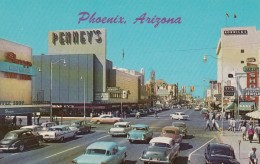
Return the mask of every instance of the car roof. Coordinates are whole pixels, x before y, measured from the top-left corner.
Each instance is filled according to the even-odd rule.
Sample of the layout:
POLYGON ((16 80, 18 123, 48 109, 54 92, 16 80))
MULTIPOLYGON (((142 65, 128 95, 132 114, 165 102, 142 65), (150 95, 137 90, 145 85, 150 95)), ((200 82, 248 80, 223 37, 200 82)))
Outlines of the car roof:
POLYGON ((105 141, 97 141, 99 142, 95 142, 91 144, 86 148, 88 149, 104 149, 109 150, 117 145, 115 142, 105 141))
POLYGON ((171 143, 173 139, 169 137, 155 137, 151 139, 149 143, 156 143, 154 142, 169 144, 171 143))
POLYGON ((38 125, 30 125, 28 126, 23 126, 19 129, 30 128, 41 127, 38 125))
POLYGON ((113 125, 125 125, 130 124, 130 122, 117 122, 113 125))
POLYGON ((233 150, 233 147, 230 145, 222 143, 210 143, 209 145, 212 150, 212 148, 216 149, 223 148, 233 150))
POLYGON ((68 127, 68 125, 58 125, 50 127, 51 128, 59 128, 68 127))
POLYGON ((149 126, 145 124, 134 124, 136 125, 132 125, 132 127, 141 127, 145 128, 149 126))
MULTIPOLYGON (((10 134, 11 133, 15 133, 19 134, 25 132, 31 132, 31 130, 27 129, 21 129, 17 130, 10 131, 10 134)), ((9 132, 8 132, 8 133, 9 133, 9 132)))
POLYGON ((166 126, 161 129, 163 130, 178 130, 179 132, 179 128, 174 126, 166 126))

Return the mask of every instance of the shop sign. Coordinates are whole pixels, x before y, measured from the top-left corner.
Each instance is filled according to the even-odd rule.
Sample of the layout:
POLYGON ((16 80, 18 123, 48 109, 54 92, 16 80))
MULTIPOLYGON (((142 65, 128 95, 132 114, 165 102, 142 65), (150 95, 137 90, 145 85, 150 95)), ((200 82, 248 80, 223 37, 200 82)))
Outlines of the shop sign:
MULTIPOLYGON (((255 72, 247 72, 247 88, 257 88, 258 86, 258 70, 253 71, 255 72)), ((246 100, 248 101, 252 101, 258 104, 258 96, 252 95, 248 95, 247 97, 246 95, 246 100)), ((247 63, 248 68, 249 67, 254 66, 256 67, 257 65, 255 64, 247 63)))
POLYGON ((256 58, 252 57, 251 58, 247 58, 246 62, 256 62, 256 58))
POLYGON ((248 96, 260 96, 260 88, 246 88, 245 91, 245 95, 248 96))
POLYGON ((102 32, 99 30, 90 30, 84 31, 86 30, 83 30, 79 31, 66 31, 52 32, 52 38, 51 38, 53 46, 58 44, 61 45, 72 45, 72 44, 76 45, 83 44, 81 45, 89 44, 93 44, 94 42, 99 44, 103 42, 102 36, 101 38, 102 32))
POLYGON ((259 68, 255 65, 252 65, 248 66, 244 66, 243 69, 244 72, 254 72, 259 70, 259 68))

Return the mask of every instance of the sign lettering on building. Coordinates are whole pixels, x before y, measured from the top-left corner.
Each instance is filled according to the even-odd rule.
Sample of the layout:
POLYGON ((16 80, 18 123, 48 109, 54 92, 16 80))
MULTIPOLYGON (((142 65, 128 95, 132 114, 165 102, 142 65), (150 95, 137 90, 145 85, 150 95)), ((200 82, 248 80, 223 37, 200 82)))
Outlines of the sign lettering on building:
POLYGON ((33 75, 33 71, 32 64, 31 62, 19 59, 17 59, 16 54, 15 54, 12 52, 7 52, 5 55, 5 61, 1 61, 0 64, 0 71, 4 72, 6 74, 4 74, 6 78, 13 78, 17 79, 17 78, 21 80, 31 80, 31 76, 33 75))
POLYGON ((70 31, 62 32, 64 31, 56 32, 52 32, 52 38, 51 38, 53 45, 58 45, 56 44, 63 45, 72 45, 72 44, 76 45, 83 44, 81 45, 89 44, 93 44, 93 42, 98 43, 98 44, 102 43, 102 35, 101 37, 102 32, 99 30, 90 30, 88 31, 70 31))
POLYGON ((247 35, 248 33, 248 31, 246 30, 225 30, 224 33, 226 35, 247 35))
MULTIPOLYGON (((247 72, 247 88, 251 89, 253 88, 257 88, 258 86, 258 70, 257 70, 253 72, 247 72)), ((247 97, 246 95, 246 100, 251 101, 252 101, 258 104, 258 100, 259 98, 257 96, 253 95, 248 95, 247 97)), ((247 63, 247 66, 256 66, 256 64, 247 63)))

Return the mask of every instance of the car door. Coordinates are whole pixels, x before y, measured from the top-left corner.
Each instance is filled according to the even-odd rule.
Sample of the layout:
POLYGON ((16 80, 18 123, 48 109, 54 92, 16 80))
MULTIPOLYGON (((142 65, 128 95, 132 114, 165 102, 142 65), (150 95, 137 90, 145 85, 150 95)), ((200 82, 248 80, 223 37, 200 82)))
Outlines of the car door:
POLYGON ((34 146, 32 145, 36 145, 37 141, 36 142, 36 137, 33 135, 31 131, 26 131, 28 132, 23 132, 21 136, 23 137, 21 138, 23 143, 24 143, 24 146, 29 147, 34 146))

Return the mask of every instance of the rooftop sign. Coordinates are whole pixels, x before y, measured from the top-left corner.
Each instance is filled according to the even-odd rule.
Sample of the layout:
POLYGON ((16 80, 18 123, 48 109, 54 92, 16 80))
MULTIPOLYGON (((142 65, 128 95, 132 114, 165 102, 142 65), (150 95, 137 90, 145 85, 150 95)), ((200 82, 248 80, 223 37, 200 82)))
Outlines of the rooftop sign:
POLYGON ((247 35, 248 33, 248 31, 246 30, 225 30, 224 33, 226 35, 247 35))

